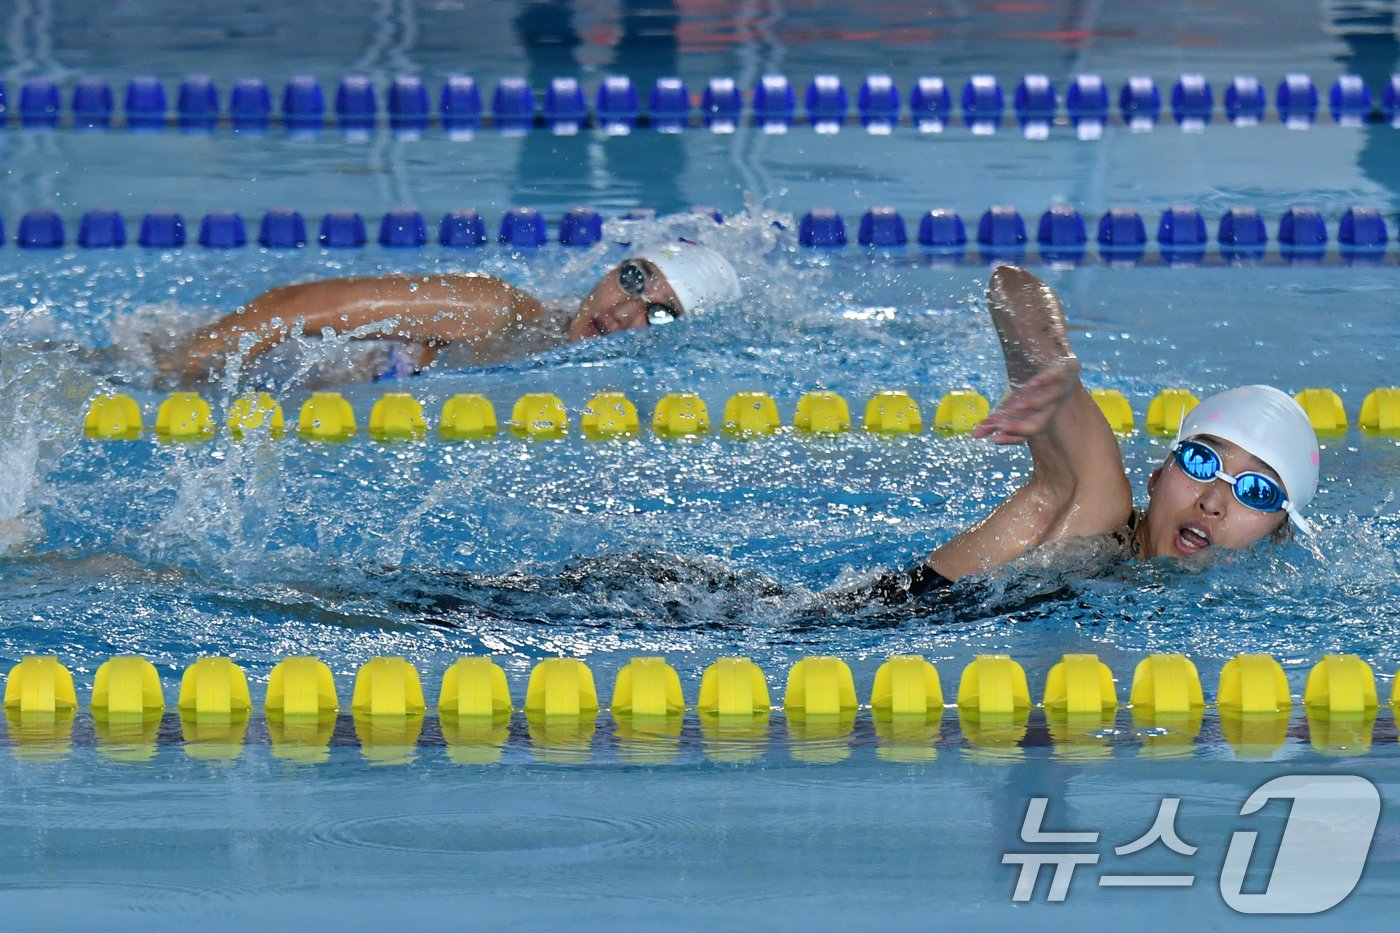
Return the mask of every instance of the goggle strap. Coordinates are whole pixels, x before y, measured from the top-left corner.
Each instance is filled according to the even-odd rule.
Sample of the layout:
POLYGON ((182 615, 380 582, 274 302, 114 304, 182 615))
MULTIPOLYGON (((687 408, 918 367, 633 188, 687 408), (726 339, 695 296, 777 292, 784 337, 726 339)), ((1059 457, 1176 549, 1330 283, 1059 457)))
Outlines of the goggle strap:
POLYGON ((1291 503, 1286 500, 1283 504, 1283 508, 1288 514, 1290 519, 1301 532, 1305 535, 1311 537, 1315 535, 1315 531, 1312 525, 1300 514, 1295 509, 1291 503))

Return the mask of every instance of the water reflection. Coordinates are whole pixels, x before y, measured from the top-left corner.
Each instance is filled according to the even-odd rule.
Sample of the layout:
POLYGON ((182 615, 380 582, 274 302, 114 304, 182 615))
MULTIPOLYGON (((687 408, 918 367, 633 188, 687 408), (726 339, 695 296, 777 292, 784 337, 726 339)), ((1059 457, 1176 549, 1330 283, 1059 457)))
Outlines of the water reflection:
POLYGON ((847 759, 851 752, 849 740, 855 726, 855 712, 843 710, 840 714, 824 715, 806 714, 793 711, 787 714, 787 727, 791 757, 797 761, 815 764, 835 764, 847 759))
POLYGON ((1189 713, 1154 713, 1150 710, 1140 710, 1135 708, 1132 713, 1135 736, 1141 744, 1139 757, 1163 760, 1188 758, 1195 754, 1195 742, 1201 731, 1203 719, 1202 710, 1196 709, 1189 713))
POLYGON ((1116 711, 1111 709, 1100 712, 1068 712, 1052 709, 1046 711, 1046 722, 1054 748, 1053 756, 1060 760, 1081 762, 1104 760, 1112 755, 1110 741, 1116 711))
POLYGON ((241 714, 213 715, 181 715, 181 730, 186 755, 195 759, 219 761, 232 761, 241 755, 250 717, 246 712, 241 714))
POLYGON ((527 714, 528 733, 530 738, 532 756, 537 762, 555 764, 584 764, 592 759, 592 742, 596 727, 597 712, 586 712, 575 716, 546 716, 542 714, 527 714))
POLYGON ((769 742, 769 728, 771 713, 767 710, 759 710, 751 714, 728 715, 702 713, 700 717, 701 735, 705 756, 713 762, 735 764, 755 761, 763 755, 769 742))
POLYGON ((682 721, 681 715, 655 716, 633 715, 616 717, 615 743, 619 759, 630 764, 645 764, 649 765, 674 763, 680 756, 682 721))
POLYGON ((75 714, 73 710, 57 710, 47 713, 23 713, 7 708, 5 715, 11 754, 21 761, 36 763, 51 762, 64 759, 71 753, 73 742, 73 726, 75 714))
POLYGON ((1307 721, 1311 746, 1319 753, 1331 757, 1346 757, 1364 755, 1370 753, 1377 715, 1375 709, 1350 713, 1331 713, 1309 709, 1307 713, 1307 721))
POLYGON ((303 764, 317 764, 329 760, 329 745, 335 730, 338 715, 331 709, 317 714, 284 714, 268 709, 266 723, 272 747, 272 755, 277 758, 303 764))
POLYGON ((973 708, 959 708, 959 724, 962 735, 971 747, 964 750, 964 756, 970 761, 989 762, 1019 761, 1025 757, 1021 745, 1026 735, 1029 717, 1028 711, 1019 709, 1013 712, 980 712, 973 708))
POLYGON ((924 714, 890 714, 873 716, 874 728, 879 743, 876 754, 881 760, 906 764, 930 762, 937 758, 936 743, 942 738, 941 729, 943 710, 937 707, 924 714))
POLYGON ((1220 726, 1223 737, 1233 748, 1238 759, 1265 759, 1273 757, 1287 742, 1290 712, 1286 709, 1273 713, 1239 713, 1222 710, 1220 714, 1220 726))
POLYGON ((162 716, 160 711, 144 714, 101 713, 95 709, 93 722, 99 754, 111 760, 126 763, 145 762, 155 758, 162 716))
POLYGON ((446 746, 449 760, 457 764, 472 765, 482 765, 493 764, 501 760, 504 747, 510 736, 510 712, 504 711, 492 716, 462 716, 445 714, 440 717, 440 726, 446 746))

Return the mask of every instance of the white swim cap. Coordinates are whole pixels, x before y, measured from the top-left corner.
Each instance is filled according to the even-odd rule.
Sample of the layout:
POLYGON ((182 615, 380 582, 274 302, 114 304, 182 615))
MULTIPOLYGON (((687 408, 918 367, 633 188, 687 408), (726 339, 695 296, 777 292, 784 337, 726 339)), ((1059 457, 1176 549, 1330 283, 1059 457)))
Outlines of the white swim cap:
POLYGON ((1288 498, 1285 507, 1294 523, 1305 533, 1311 534, 1311 527, 1298 512, 1313 499, 1317 488, 1320 462, 1316 435, 1307 414, 1293 398, 1272 386, 1252 385, 1232 389, 1207 398, 1190 411, 1182 420, 1177 440, 1203 434, 1209 434, 1234 443, 1268 465, 1279 475, 1288 498))
POLYGON ((720 301, 737 299, 741 293, 739 279, 733 266, 717 252, 707 247, 687 242, 678 241, 648 248, 638 255, 654 264, 665 277, 679 301, 683 311, 688 313, 720 301))

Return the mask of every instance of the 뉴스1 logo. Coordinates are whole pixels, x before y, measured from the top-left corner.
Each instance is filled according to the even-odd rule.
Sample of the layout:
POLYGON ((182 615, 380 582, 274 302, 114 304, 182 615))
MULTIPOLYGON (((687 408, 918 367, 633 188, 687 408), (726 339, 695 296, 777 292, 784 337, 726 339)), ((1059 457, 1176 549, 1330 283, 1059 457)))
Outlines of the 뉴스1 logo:
MULTIPOLYGON (((1258 812, 1270 799, 1289 798, 1293 803, 1265 891, 1256 895, 1241 892, 1258 833, 1250 830, 1234 831, 1219 877, 1219 889, 1226 904, 1237 912, 1256 914, 1314 914, 1337 905, 1353 891, 1363 871, 1380 812, 1380 795, 1372 783, 1361 776, 1291 775, 1269 781, 1253 792, 1241 807, 1241 817, 1258 812)), ((1070 851, 1047 853, 1004 853, 1001 863, 1020 866, 1012 902, 1030 902, 1041 867, 1053 866, 1047 901, 1065 901, 1077 866, 1100 864, 1099 852, 1070 851)), ((1179 854, 1192 857, 1199 848, 1182 840, 1174 828, 1180 798, 1162 798, 1154 824, 1142 837, 1113 848, 1114 856, 1127 857, 1158 843, 1179 854)), ((1043 832, 1042 825, 1050 798, 1030 798, 1020 834, 1022 842, 1084 847, 1098 842, 1098 831, 1043 832)), ((1156 874, 1102 873, 1098 879, 1098 887, 1191 887, 1196 874, 1156 874)))

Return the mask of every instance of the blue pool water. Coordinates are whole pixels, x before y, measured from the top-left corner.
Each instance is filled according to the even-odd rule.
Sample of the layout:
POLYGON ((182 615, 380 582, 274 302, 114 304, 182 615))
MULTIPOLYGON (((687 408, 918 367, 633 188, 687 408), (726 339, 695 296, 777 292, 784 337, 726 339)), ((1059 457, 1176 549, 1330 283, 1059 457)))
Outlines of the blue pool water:
MULTIPOLYGON (((277 285, 334 275, 483 270, 565 303, 646 237, 686 233, 729 254, 744 280, 745 300, 702 317, 483 369, 441 366, 421 377, 374 385, 336 381, 341 349, 310 342, 299 356, 205 390, 217 418, 249 386, 269 387, 292 417, 314 384, 341 390, 362 423, 384 390, 413 392, 432 418, 455 393, 484 393, 503 418, 522 393, 552 391, 576 417, 596 391, 623 390, 646 419, 666 392, 696 391, 717 417, 735 391, 769 392, 786 424, 806 391, 839 391, 856 417, 877 390, 908 390, 929 417, 940 395, 964 387, 998 399, 1005 376, 981 296, 990 270, 973 243, 959 264, 912 249, 811 251, 796 244, 800 217, 814 206, 838 209, 851 231, 869 206, 895 205, 911 223, 932 207, 953 207, 972 227, 990 204, 1016 206, 1030 227, 1051 204, 1072 204, 1090 221, 1120 205, 1141 213, 1152 241, 1163 209, 1190 203, 1207 219, 1212 245, 1202 265, 1170 267, 1151 243, 1141 265, 1052 267, 1026 256, 1063 297, 1088 386, 1123 391, 1140 422, 1160 388, 1208 393, 1251 382, 1335 389, 1353 422, 1366 394, 1397 381, 1396 259, 1348 265, 1334 243, 1347 208, 1400 208, 1400 131, 1377 122, 1289 128, 1274 115, 1273 88, 1287 71, 1308 71, 1324 96, 1337 74, 1362 73, 1378 98, 1400 51, 1391 33, 1346 34, 1337 5, 1001 4, 940 9, 761 4, 457 4, 449 1, 192 12, 175 4, 14 4, 5 79, 13 108, 25 79, 101 75, 118 91, 133 74, 210 72, 225 94, 237 77, 316 73, 329 93, 343 74, 420 75, 431 88, 465 70, 486 90, 507 75, 578 75, 590 93, 604 74, 681 75, 696 93, 710 76, 787 72, 799 94, 814 73, 836 71, 853 94, 867 73, 942 74, 956 94, 970 73, 994 72, 1009 95, 1025 71, 1045 71, 1062 92, 1076 73, 1100 72, 1114 93, 1130 74, 1150 73, 1165 95, 1182 71, 1204 72, 1220 96, 1234 73, 1258 73, 1271 98, 1263 124, 1184 133, 1167 116, 1148 134, 1111 120, 1099 141, 1081 141, 1063 119, 1043 141, 1025 139, 1009 117, 1000 132, 868 135, 852 120, 837 134, 739 132, 503 134, 344 137, 330 125, 317 136, 105 132, 3 130, 0 273, 0 661, 54 653, 72 670, 82 708, 72 723, 33 729, 11 716, 0 756, 0 820, 7 846, 0 901, 16 929, 328 928, 374 922, 752 928, 1079 928, 1157 920, 1168 909, 1201 930, 1378 922, 1397 891, 1396 726, 1387 704, 1400 658, 1396 440, 1356 431, 1324 440, 1315 544, 1261 548, 1193 571, 1166 563, 1017 569, 959 588, 953 600, 897 607, 862 605, 839 594, 927 553, 1017 487, 1031 466, 1027 452, 937 435, 737 438, 519 441, 312 444, 296 438, 99 444, 81 436, 86 403, 101 390, 130 392, 151 420, 160 398, 151 349, 277 285), (431 708, 444 672, 458 656, 492 654, 520 707, 533 665, 559 655, 586 660, 606 708, 617 671, 633 656, 665 655, 694 705, 703 670, 721 656, 751 656, 780 708, 787 669, 807 654, 847 661, 863 704, 886 657, 917 652, 936 664, 949 704, 965 664, 991 651, 1018 659, 1036 700, 1063 653, 1097 653, 1126 703, 1136 664, 1156 651, 1188 655, 1212 700, 1224 664, 1241 651, 1274 655, 1296 699, 1323 654, 1356 653, 1374 668, 1382 708, 1375 721, 1332 723, 1295 712, 1251 739, 1208 709, 1199 725, 1156 726, 1124 708, 1105 721, 1064 725, 1035 709, 1007 742, 958 716, 894 727, 862 712, 831 724, 773 715, 735 736, 691 714, 661 727, 598 719, 552 732, 522 715, 466 737, 432 712, 406 729, 342 716, 301 749, 256 710, 244 731, 198 734, 177 716, 116 728, 86 712, 98 664, 131 653, 153 661, 172 707, 184 668, 201 655, 229 655, 248 672, 254 705, 261 708, 271 667, 287 655, 318 655, 334 672, 344 710, 359 666, 376 656, 402 656, 420 672, 431 708), (474 207, 493 229, 509 206, 537 206, 550 222, 582 202, 609 218, 603 242, 587 249, 201 249, 84 251, 72 243, 82 212, 106 204, 125 214, 130 240, 147 210, 176 208, 193 231, 208 210, 296 207, 313 227, 328 209, 354 208, 370 223, 404 203, 427 216, 474 207), (1365 873, 1351 897, 1321 916, 1247 917, 1221 900, 1222 867, 1236 829, 1261 832, 1245 890, 1262 892, 1289 813, 1285 803, 1240 815, 1252 790, 1285 774, 1366 776, 1385 802, 1365 873), (1317 208, 1333 241, 1322 263, 1288 264, 1274 245, 1257 265, 1224 265, 1214 244, 1218 218, 1231 207, 1256 207, 1275 242, 1281 216, 1295 204, 1317 208), (1050 798, 1045 830, 1099 831, 1064 903, 1047 903, 1049 869, 1027 903, 1006 853, 1059 850, 1020 836, 1030 798, 1050 798), (1150 827, 1163 798, 1181 799, 1176 830, 1197 852, 1113 853, 1150 827), (54 208, 69 228, 63 249, 22 251, 11 244, 22 213, 54 208), (1110 872, 1192 873, 1190 888, 1115 890, 1096 881, 1110 872), (702 203, 725 213, 723 226, 688 212, 702 203)), ((1121 441, 1139 503, 1166 444, 1140 431, 1121 441)))

